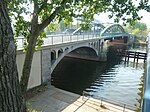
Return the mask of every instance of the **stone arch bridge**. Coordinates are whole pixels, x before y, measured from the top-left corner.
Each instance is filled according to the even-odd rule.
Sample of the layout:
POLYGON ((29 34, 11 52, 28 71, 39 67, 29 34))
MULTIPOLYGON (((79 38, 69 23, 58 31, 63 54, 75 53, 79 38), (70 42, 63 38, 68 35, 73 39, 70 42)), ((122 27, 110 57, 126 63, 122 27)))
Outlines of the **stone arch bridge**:
MULTIPOLYGON (((77 31, 75 31, 70 35, 66 34, 56 35, 49 35, 47 36, 49 37, 44 39, 44 44, 41 49, 37 52, 34 53, 34 56, 31 71, 31 76, 29 80, 29 83, 28 88, 31 88, 39 85, 44 82, 51 79, 51 75, 53 71, 57 65, 62 60, 64 56, 70 56, 75 58, 79 58, 97 61, 102 60, 100 59, 104 60, 102 54, 102 47, 105 43, 109 41, 113 41, 115 39, 124 39, 124 42, 127 43, 129 38, 131 38, 131 35, 125 32, 122 26, 118 24, 113 24, 107 27, 102 26, 102 24, 98 26, 100 26, 100 30, 98 32, 95 30, 82 33, 77 31)), ((23 40, 19 39, 18 42, 17 63, 19 75, 20 76, 22 70, 24 59, 24 53, 23 53, 21 48, 23 45, 23 40)))

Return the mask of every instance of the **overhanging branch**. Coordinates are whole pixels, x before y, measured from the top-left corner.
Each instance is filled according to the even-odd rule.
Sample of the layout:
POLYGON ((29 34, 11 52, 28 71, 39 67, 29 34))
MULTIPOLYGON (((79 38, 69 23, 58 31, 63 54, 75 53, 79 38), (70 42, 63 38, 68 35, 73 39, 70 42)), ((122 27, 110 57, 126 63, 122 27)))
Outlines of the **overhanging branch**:
POLYGON ((46 3, 47 5, 48 0, 44 0, 42 3, 42 4, 37 13, 39 14, 42 10, 44 7, 46 3))
POLYGON ((43 28, 45 28, 49 25, 59 12, 68 0, 62 0, 62 2, 60 4, 51 15, 44 20, 39 26, 40 27, 40 31, 43 30, 45 29, 43 28))

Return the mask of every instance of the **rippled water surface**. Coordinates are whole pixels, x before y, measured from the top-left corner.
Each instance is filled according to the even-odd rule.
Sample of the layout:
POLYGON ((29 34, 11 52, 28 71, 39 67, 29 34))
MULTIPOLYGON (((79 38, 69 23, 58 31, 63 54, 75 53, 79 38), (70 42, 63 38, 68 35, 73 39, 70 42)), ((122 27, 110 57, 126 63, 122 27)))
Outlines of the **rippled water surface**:
POLYGON ((141 102, 142 88, 143 75, 144 73, 143 63, 135 64, 131 62, 127 63, 129 64, 124 64, 124 59, 122 58, 113 58, 106 62, 95 62, 76 59, 68 58, 64 58, 56 68, 52 75, 52 84, 56 87, 75 93, 82 95, 83 91, 86 91, 87 95, 91 97, 93 97, 99 99, 103 97, 115 102, 119 102, 134 106, 139 106, 141 102))

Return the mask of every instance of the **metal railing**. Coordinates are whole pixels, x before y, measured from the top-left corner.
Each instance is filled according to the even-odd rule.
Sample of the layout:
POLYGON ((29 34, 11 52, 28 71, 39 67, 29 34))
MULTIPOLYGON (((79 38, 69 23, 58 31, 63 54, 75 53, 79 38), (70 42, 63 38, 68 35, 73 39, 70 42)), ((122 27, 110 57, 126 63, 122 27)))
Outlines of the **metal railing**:
MULTIPOLYGON (((78 35, 80 34, 74 35, 61 34, 55 35, 47 35, 48 38, 43 38, 44 43, 42 44, 45 45, 53 45, 67 43, 71 42, 80 41, 92 39, 100 38, 100 34, 96 34, 92 33, 94 34, 86 34, 78 35)), ((16 39, 17 47, 18 48, 22 48, 24 46, 24 42, 26 41, 23 37, 19 37, 16 39)))
MULTIPOLYGON (((134 111, 138 110, 139 112, 141 109, 141 108, 130 105, 132 104, 127 104, 123 102, 119 102, 114 100, 105 98, 104 97, 96 96, 99 98, 95 100, 99 100, 100 102, 100 107, 102 107, 106 108, 106 106, 110 107, 121 112, 122 110, 122 112, 126 112, 127 110, 134 111)), ((82 99, 83 101, 85 97, 86 98, 90 97, 90 95, 86 92, 84 91, 83 90, 82 99), (86 97, 87 94, 89 95, 87 96, 86 97)))

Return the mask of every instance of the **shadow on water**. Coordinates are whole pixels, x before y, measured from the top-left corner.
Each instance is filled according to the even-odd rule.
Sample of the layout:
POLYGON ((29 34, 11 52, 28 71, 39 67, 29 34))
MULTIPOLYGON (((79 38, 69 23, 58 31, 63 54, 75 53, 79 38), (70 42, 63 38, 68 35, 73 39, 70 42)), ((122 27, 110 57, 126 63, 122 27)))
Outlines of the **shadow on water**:
POLYGON ((111 78, 115 77, 115 74, 109 75, 105 75, 101 76, 101 74, 106 73, 109 71, 111 71, 111 68, 114 68, 112 67, 120 62, 116 60, 114 60, 110 63, 102 62, 96 62, 88 61, 84 60, 76 59, 65 57, 59 64, 54 71, 52 75, 52 85, 54 85, 56 87, 69 91, 82 95, 82 92, 85 91, 85 90, 88 91, 88 92, 95 91, 93 90, 97 88, 92 86, 96 84, 93 83, 94 82, 98 80, 102 82, 98 83, 97 84, 96 86, 103 86, 103 81, 104 83, 105 78, 111 78), (86 90, 87 89, 85 88, 91 88, 90 90, 86 90))
MULTIPOLYGON (((120 101, 129 104, 133 105, 140 108, 143 92, 143 74, 145 74, 143 68, 143 64, 137 64, 137 67, 133 66, 134 63, 131 63, 127 66, 124 64, 123 57, 120 57, 116 56, 116 51, 118 51, 118 47, 117 49, 113 47, 109 47, 107 55, 107 62, 96 62, 65 57, 58 65, 54 71, 52 75, 52 85, 53 85, 58 88, 78 94, 82 95, 83 91, 85 91, 91 96, 95 98, 103 97, 109 99, 120 102, 120 101)), ((123 48, 119 48, 119 52, 121 49, 123 48)))

